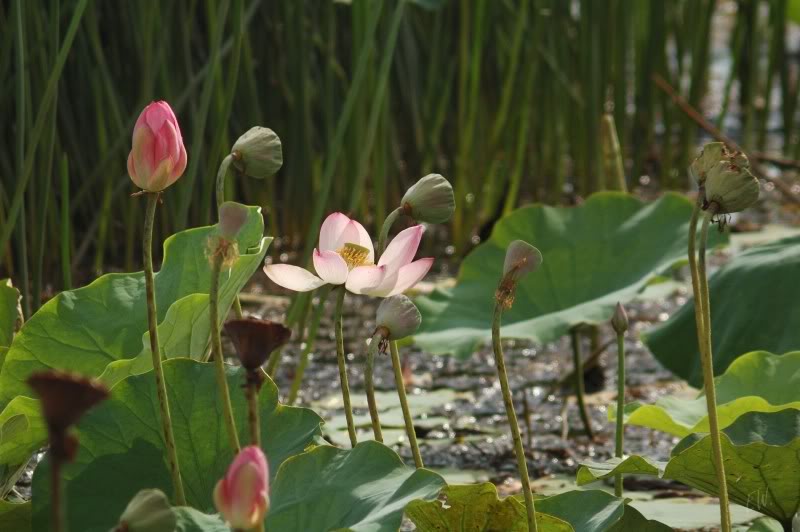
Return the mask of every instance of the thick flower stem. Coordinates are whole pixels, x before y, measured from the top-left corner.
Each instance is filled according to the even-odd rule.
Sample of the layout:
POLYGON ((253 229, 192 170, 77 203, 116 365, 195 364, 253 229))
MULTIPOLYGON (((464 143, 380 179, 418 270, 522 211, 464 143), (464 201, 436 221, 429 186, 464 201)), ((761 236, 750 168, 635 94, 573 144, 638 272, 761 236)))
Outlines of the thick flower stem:
POLYGON ((251 444, 261 448, 260 425, 260 421, 258 405, 258 380, 260 377, 257 370, 248 375, 245 391, 248 405, 248 417, 249 423, 251 444))
POLYGON ((219 283, 221 268, 224 257, 224 253, 217 251, 212 258, 209 310, 210 317, 212 357, 214 361, 219 399, 222 405, 223 415, 229 439, 229 443, 234 454, 240 452, 240 445, 231 402, 229 389, 226 377, 221 342, 219 322, 219 283))
MULTIPOLYGON (((616 429, 615 456, 622 459, 624 452, 624 407, 625 385, 625 360, 624 331, 617 334, 618 360, 618 374, 617 378, 618 382, 617 411, 616 416, 616 429)), ((615 496, 622 497, 623 493, 623 479, 622 474, 615 475, 615 496)))
POLYGON ((54 532, 66 532, 66 522, 64 509, 63 492, 63 484, 61 474, 61 468, 63 460, 59 457, 52 456, 50 472, 51 474, 51 530, 54 532))
POLYGON ((500 324, 504 305, 499 301, 495 307, 492 329, 492 342, 496 367, 500 384, 507 416, 511 430, 526 507, 528 526, 528 530, 532 532, 537 530, 536 516, 525 454, 522 442, 516 414, 514 407, 506 370, 504 356, 501 343, 500 324))
POLYGON ((382 254, 385 248, 386 242, 388 238, 388 234, 391 227, 402 212, 402 208, 400 207, 389 213, 382 226, 376 251, 376 258, 382 254))
POLYGON ((720 504, 721 526, 722 532, 731 532, 731 521, 723 454, 721 446, 721 439, 717 413, 711 338, 710 301, 706 267, 706 254, 708 227, 711 219, 715 212, 713 203, 706 212, 702 222, 697 267, 697 275, 699 282, 699 293, 695 292, 695 300, 701 300, 704 326, 703 334, 698 338, 701 346, 701 359, 703 371, 704 387, 709 420, 709 433, 712 445, 712 454, 717 476, 720 504))
POLYGON ((342 314, 345 291, 343 285, 339 290, 337 297, 334 320, 335 335, 336 339, 337 358, 343 402, 347 424, 349 437, 352 448, 357 444, 357 437, 353 417, 348 380, 344 347, 342 324, 342 314))
POLYGON ((374 368, 375 356, 378 350, 378 347, 383 338, 382 334, 376 333, 372 338, 368 348, 365 377, 365 385, 371 422, 375 440, 379 442, 383 443, 383 438, 379 416, 378 408, 375 396, 374 375, 374 368))
POLYGON ((705 346, 701 339, 705 334, 704 312, 703 309, 704 302, 700 296, 700 283, 698 273, 696 246, 697 230, 698 222, 701 211, 702 198, 698 197, 693 209, 689 225, 688 252, 688 259, 695 304, 695 314, 697 334, 701 358, 704 357, 704 352, 705 346))
POLYGON ((306 340, 299 361, 291 386, 287 401, 287 405, 293 405, 297 398, 302 382, 305 370, 309 362, 309 357, 315 343, 318 330, 330 287, 327 285, 320 289, 319 300, 313 311, 311 323, 306 336, 306 340))
POLYGON ((145 219, 143 242, 144 270, 150 344, 160 410, 163 432, 171 476, 175 493, 175 500, 178 506, 185 506, 186 502, 174 437, 162 364, 157 327, 157 314, 152 257, 152 237, 155 213, 160 193, 146 193, 147 199, 147 207, 145 219))
POLYGON ((585 401, 584 376, 581 349, 580 332, 576 326, 570 331, 572 348, 574 369, 574 385, 579 413, 581 418, 588 438, 593 439, 594 435, 585 401))
MULTIPOLYGON (((218 210, 225 200, 224 199, 225 182, 230 165, 232 161, 232 155, 228 154, 223 160, 218 170, 216 181, 216 199, 218 210)), ((242 309, 238 294, 236 294, 233 304, 235 315, 237 319, 242 319, 243 315, 242 309)))
POLYGON ((407 399, 398 347, 396 341, 390 341, 390 350, 396 386, 403 416, 407 435, 411 449, 416 468, 423 468, 423 464, 407 399))

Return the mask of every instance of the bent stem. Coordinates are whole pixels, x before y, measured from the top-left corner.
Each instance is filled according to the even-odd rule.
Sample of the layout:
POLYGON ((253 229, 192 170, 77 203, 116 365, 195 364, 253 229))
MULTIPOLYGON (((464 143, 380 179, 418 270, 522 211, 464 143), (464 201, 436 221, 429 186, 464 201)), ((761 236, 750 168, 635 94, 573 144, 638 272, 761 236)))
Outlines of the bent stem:
POLYGON ((402 207, 398 207, 387 216, 382 226, 379 237, 378 246, 376 252, 376 257, 380 256, 384 251, 390 228, 394 223, 402 212, 402 207))
POLYGON ((353 419, 345 356, 342 326, 342 314, 345 290, 343 285, 339 290, 337 297, 334 319, 334 325, 336 341, 337 358, 343 402, 351 446, 355 447, 357 443, 357 439, 355 427, 353 419))
POLYGON ((374 376, 374 362, 378 347, 383 338, 382 333, 375 333, 372 338, 368 348, 365 377, 365 385, 370 417, 375 440, 383 444, 383 438, 376 399, 375 397, 374 376))
POLYGON ((504 404, 512 435, 522 487, 524 494, 527 513, 528 530, 532 532, 537 531, 536 516, 525 454, 522 442, 516 414, 514 407, 506 370, 504 356, 501 343, 500 325, 503 308, 502 303, 498 302, 495 307, 492 329, 492 342, 497 372, 500 381, 504 404))
MULTIPOLYGON (((225 183, 227 175, 233 157, 230 153, 223 160, 219 167, 216 179, 216 202, 218 211, 224 200, 224 195, 225 183)), ((238 294, 236 294, 233 305, 234 311, 237 319, 242 319, 243 313, 240 300, 238 294)))
POLYGON ((594 440, 594 435, 585 402, 584 376, 579 331, 577 327, 573 327, 570 332, 572 348, 574 368, 574 385, 579 412, 588 438, 594 440))
POLYGON ((327 285, 321 289, 318 303, 315 307, 312 316, 312 320, 306 336, 306 340, 300 358, 291 386, 287 401, 287 405, 293 405, 297 398, 302 382, 305 370, 309 362, 309 355, 314 346, 317 333, 330 287, 327 285))
POLYGON ((423 464, 410 411, 406 393, 398 347, 396 341, 390 341, 390 350, 396 386, 403 416, 407 435, 411 449, 416 468, 423 468, 423 464))
MULTIPOLYGON (((623 455, 624 435, 624 427, 623 423, 624 411, 625 381, 625 361, 624 332, 617 334, 618 360, 618 391, 616 421, 616 435, 615 456, 621 459, 623 455)), ((623 494, 623 479, 622 474, 615 475, 615 496, 621 498, 623 494)))
POLYGON ((240 450, 240 446, 226 377, 220 337, 219 318, 219 280, 224 253, 216 251, 212 259, 209 310, 210 317, 212 353, 215 367, 218 392, 231 448, 236 455, 240 450))
POLYGON ((723 532, 731 532, 731 521, 723 454, 721 446, 721 439, 717 413, 711 338, 710 303, 709 291, 706 270, 706 255, 708 227, 712 217, 716 211, 716 206, 713 202, 706 212, 702 222, 700 238, 699 253, 697 264, 697 275, 699 282, 699 299, 695 293, 695 299, 702 301, 702 307, 704 329, 702 336, 699 336, 699 343, 703 346, 700 350, 703 370, 704 388, 709 419, 709 429, 712 445, 712 453, 716 471, 719 489, 721 528, 723 532))
POLYGON ((170 471, 175 492, 175 499, 178 506, 185 506, 186 502, 174 437, 162 365, 157 326, 157 315, 152 258, 152 237, 155 213, 160 193, 154 193, 148 192, 143 241, 144 270, 149 332, 151 352, 162 423, 162 428, 170 471))

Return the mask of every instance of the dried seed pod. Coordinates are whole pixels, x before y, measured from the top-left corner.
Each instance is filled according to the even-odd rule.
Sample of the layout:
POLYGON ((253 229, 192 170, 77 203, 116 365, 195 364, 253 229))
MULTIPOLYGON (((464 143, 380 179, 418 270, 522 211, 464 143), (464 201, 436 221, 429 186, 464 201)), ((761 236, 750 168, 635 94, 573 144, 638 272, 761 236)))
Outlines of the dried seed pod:
POLYGON ((255 370, 265 363, 270 354, 276 349, 288 342, 291 336, 291 330, 283 325, 272 321, 251 318, 231 320, 225 323, 225 331, 232 341, 242 366, 249 371, 255 370))
POLYGON ((542 261, 542 254, 537 248, 526 242, 521 240, 515 240, 509 244, 505 258, 503 272, 504 277, 510 277, 516 282, 524 276, 538 268, 542 261))
POLYGON ((91 407, 108 398, 110 392, 101 382, 75 374, 52 370, 34 373, 28 378, 27 383, 35 392, 41 400, 43 414, 48 426, 53 430, 64 431, 79 420, 91 407))

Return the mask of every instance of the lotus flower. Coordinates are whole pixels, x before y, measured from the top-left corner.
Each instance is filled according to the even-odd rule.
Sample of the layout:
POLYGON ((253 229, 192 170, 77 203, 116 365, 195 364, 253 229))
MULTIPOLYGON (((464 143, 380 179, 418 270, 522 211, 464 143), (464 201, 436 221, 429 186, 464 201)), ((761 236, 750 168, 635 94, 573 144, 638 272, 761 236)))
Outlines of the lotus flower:
POLYGON ((351 292, 379 297, 389 297, 409 289, 422 279, 432 266, 433 258, 425 258, 413 261, 425 227, 417 225, 400 232, 390 243, 376 265, 374 261, 374 248, 370 236, 361 224, 341 213, 332 213, 323 223, 320 231, 319 248, 314 250, 313 262, 317 275, 297 266, 282 264, 272 264, 264 268, 266 275, 277 284, 291 290, 303 292, 313 290, 326 284, 343 285, 351 292))
POLYGON ((213 497, 215 506, 232 528, 237 529, 249 530, 262 522, 269 508, 269 499, 268 495, 269 483, 268 465, 264 454, 258 446, 249 446, 242 449, 231 464, 224 478, 219 480, 213 492, 213 497))
POLYGON ((149 192, 159 192, 170 186, 184 173, 187 163, 187 156, 178 122, 169 104, 163 101, 151 102, 141 113, 134 126, 132 148, 127 161, 128 171, 131 178, 138 187, 149 192))

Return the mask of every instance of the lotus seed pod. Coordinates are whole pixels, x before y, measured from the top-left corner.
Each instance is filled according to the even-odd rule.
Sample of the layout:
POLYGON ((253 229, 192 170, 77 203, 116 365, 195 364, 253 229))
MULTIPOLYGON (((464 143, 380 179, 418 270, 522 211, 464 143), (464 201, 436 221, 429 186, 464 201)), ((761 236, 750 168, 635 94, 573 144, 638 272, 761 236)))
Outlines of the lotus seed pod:
POLYGON ((257 126, 250 129, 237 140, 232 149, 234 167, 245 175, 256 178, 266 178, 276 174, 283 164, 282 145, 279 137, 270 129, 257 126))
POLYGON ((444 223, 451 218, 455 208, 455 203, 453 189, 450 183, 442 176, 438 174, 428 174, 408 189, 401 201, 402 210, 416 221, 433 224, 444 223))
POLYGON ((612 327, 617 334, 622 334, 629 329, 629 321, 625 310, 622 304, 618 302, 616 306, 615 311, 611 319, 611 323, 612 327))
POLYGON ((276 349, 288 342, 291 336, 291 330, 281 324, 272 321, 250 318, 231 320, 225 323, 224 327, 227 334, 231 339, 242 366, 249 371, 255 370, 265 363, 270 354, 276 349))
POLYGON ((722 161, 708 173, 705 185, 705 200, 704 209, 713 205, 717 214, 740 212, 755 203, 759 196, 759 182, 750 172, 747 166, 740 166, 733 162, 722 161))
POLYGON ((384 299, 378 307, 376 322, 377 328, 384 328, 388 333, 386 339, 397 340, 402 339, 415 333, 421 324, 421 314, 415 305, 407 296, 400 294, 384 299))
POLYGON ((177 525, 176 517, 165 494, 157 489, 144 489, 137 493, 129 503, 123 513, 115 532, 174 532, 177 525))
POLYGON ((109 394, 107 387, 98 381, 75 374, 52 370, 33 373, 27 380, 28 385, 32 388, 41 401, 43 416, 49 428, 56 431, 63 431, 75 423, 92 407, 108 398, 109 394))
POLYGON ((697 182, 698 186, 702 186, 705 182, 708 172, 724 159, 725 145, 721 142, 713 142, 705 145, 700 154, 692 163, 690 167, 690 171, 697 182))
POLYGON ((248 214, 248 210, 246 206, 235 202, 227 201, 219 207, 219 223, 218 225, 220 236, 230 241, 235 240, 239 232, 247 220, 248 214))
POLYGON ((543 259, 541 253, 537 248, 526 242, 521 240, 515 240, 509 244, 506 254, 503 271, 504 279, 509 279, 515 283, 525 275, 535 270, 541 264, 543 259))

